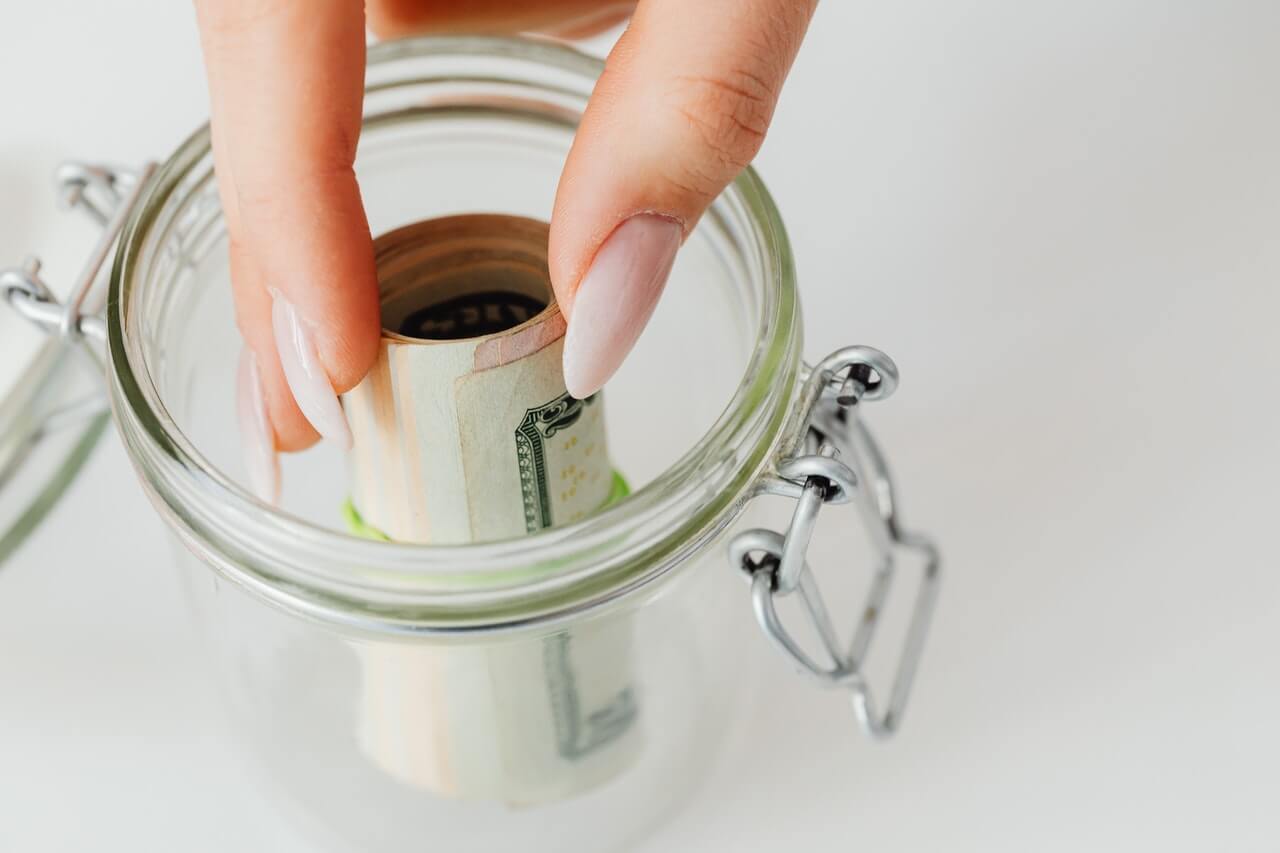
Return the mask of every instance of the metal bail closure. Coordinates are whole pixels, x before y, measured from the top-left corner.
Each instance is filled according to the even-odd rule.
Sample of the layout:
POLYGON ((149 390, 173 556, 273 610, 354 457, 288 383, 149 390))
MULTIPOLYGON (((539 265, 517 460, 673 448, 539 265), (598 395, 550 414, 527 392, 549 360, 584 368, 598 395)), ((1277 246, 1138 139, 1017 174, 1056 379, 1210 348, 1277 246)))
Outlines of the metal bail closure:
POLYGON ((730 562, 749 576, 754 615, 767 637, 805 673, 825 686, 848 689, 857 721, 867 735, 879 739, 893 734, 901 723, 938 591, 940 555, 928 538, 902 530, 892 480, 883 454, 858 416, 860 403, 890 397, 898 383, 897 367, 887 355, 870 347, 854 346, 836 351, 821 362, 811 374, 800 446, 778 463, 777 478, 766 483, 763 491, 794 498, 797 502, 786 535, 766 529, 751 529, 736 536, 729 545, 730 562), (819 511, 825 504, 853 503, 867 529, 875 552, 876 565, 868 597, 848 646, 842 644, 805 557, 819 511), (923 574, 885 710, 880 714, 863 674, 863 665, 886 601, 900 554, 913 551, 923 565, 923 574), (776 600, 798 591, 828 662, 818 662, 798 644, 777 613, 776 600))
MULTIPOLYGON (((24 334, 15 354, 19 361, 15 381, 0 388, 0 568, 44 519, 69 486, 108 425, 107 402, 100 351, 106 337, 106 320, 98 314, 105 297, 102 270, 154 166, 149 165, 138 171, 70 163, 57 171, 57 188, 64 205, 84 211, 103 228, 92 251, 64 302, 43 279, 39 260, 29 257, 21 266, 0 271, 0 312, 10 309, 44 333, 44 340, 24 334)), ((11 332, 21 323, 4 323, 11 332)))
POLYGON ((105 319, 86 309, 86 303, 102 268, 147 180, 155 169, 154 164, 148 164, 138 171, 75 163, 66 163, 59 167, 56 178, 61 201, 68 206, 82 209, 104 228, 65 303, 59 303, 40 275, 40 261, 34 257, 26 259, 22 266, 0 271, 0 294, 15 311, 45 331, 74 342, 85 336, 104 343, 106 336, 105 319))

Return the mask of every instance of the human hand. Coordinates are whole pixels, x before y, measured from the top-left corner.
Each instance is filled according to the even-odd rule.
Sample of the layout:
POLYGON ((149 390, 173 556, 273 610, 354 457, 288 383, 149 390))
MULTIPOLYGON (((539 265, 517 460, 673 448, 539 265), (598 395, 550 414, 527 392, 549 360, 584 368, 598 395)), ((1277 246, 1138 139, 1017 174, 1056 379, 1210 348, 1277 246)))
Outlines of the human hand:
MULTIPOLYGON (((539 32, 564 38, 579 38, 631 18, 594 90, 562 173, 551 220, 549 261, 552 286, 568 321, 563 369, 568 390, 581 398, 601 388, 631 350, 659 299, 679 246, 710 203, 754 157, 818 0, 368 0, 368 26, 382 38, 430 32, 539 32)), ((279 482, 276 452, 303 449, 322 437, 349 448, 351 436, 337 396, 357 384, 375 360, 381 333, 371 236, 353 169, 361 121, 365 51, 365 11, 360 0, 195 0, 212 103, 212 146, 229 239, 237 321, 247 346, 241 361, 239 408, 251 483, 260 496, 275 501, 279 482)))

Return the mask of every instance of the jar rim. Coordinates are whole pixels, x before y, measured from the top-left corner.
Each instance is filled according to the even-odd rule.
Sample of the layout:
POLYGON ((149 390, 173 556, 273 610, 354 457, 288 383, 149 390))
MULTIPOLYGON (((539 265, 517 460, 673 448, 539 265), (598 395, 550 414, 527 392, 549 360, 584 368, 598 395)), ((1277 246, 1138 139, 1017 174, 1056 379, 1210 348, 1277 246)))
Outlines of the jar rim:
MULTIPOLYGON (((160 215, 190 175, 209 160, 210 138, 207 124, 186 140, 157 171, 122 232, 111 273, 107 323, 112 404, 125 445, 154 504, 187 547, 222 575, 291 611, 366 632, 419 634, 488 632, 556 621, 626 596, 664 575, 726 527, 740 509, 790 421, 791 404, 800 381, 800 321, 792 253, 779 213, 755 170, 746 169, 724 193, 742 206, 766 264, 756 342, 740 383, 713 425, 673 464, 625 500, 577 522, 509 540, 462 545, 424 545, 369 541, 313 523, 261 502, 202 456, 170 415, 150 378, 139 336, 132 334, 134 296, 147 264, 145 246, 160 215)), ((529 72, 547 68, 569 73, 590 90, 604 63, 569 46, 522 38, 434 36, 380 43, 369 48, 366 94, 395 84, 379 78, 401 60, 440 62, 490 60, 513 63, 529 72)), ((458 79, 456 68, 440 78, 458 79)))

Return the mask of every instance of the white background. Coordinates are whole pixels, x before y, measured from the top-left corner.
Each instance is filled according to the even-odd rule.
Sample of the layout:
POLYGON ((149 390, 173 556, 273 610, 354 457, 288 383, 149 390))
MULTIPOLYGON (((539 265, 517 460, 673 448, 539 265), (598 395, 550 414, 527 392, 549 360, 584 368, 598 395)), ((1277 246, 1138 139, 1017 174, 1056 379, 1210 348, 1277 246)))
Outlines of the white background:
MULTIPOLYGON (((872 343, 896 355, 906 379, 898 396, 873 416, 895 460, 912 521, 936 534, 948 557, 945 587, 904 733, 888 746, 856 736, 846 703, 800 684, 761 639, 752 649, 768 682, 767 700, 745 710, 753 748, 735 751, 692 806, 644 850, 1266 850, 1277 845, 1280 594, 1276 515, 1280 291, 1280 5, 1269 2, 826 2, 822 4, 758 165, 785 215, 799 262, 810 358, 846 342, 872 343)), ((304 847, 245 779, 204 682, 162 531, 111 436, 54 518, 0 574, 0 850, 296 850, 304 847)), ((85 248, 84 232, 54 211, 47 177, 66 156, 132 163, 169 152, 208 112, 190 6, 172 1, 9 3, 0 15, 0 266, 36 250, 56 281, 71 277, 85 248)))

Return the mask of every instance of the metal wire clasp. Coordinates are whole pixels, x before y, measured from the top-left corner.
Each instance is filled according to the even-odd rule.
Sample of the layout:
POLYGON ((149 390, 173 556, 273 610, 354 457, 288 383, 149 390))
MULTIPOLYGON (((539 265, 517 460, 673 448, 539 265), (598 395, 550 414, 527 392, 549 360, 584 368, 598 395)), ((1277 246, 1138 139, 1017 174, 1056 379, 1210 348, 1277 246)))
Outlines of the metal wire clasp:
POLYGON ((106 326, 104 319, 86 308, 86 304, 101 269, 145 183, 155 169, 152 163, 137 171, 76 163, 65 163, 57 171, 58 195, 66 205, 84 210, 104 228, 65 303, 60 303, 40 275, 41 262, 35 257, 27 258, 21 266, 0 271, 0 294, 13 309, 46 332, 74 342, 86 337, 105 342, 106 326))
POLYGON ((854 713, 862 729, 871 737, 883 738, 893 733, 901 722, 937 595, 940 567, 939 552, 927 538, 902 530, 892 480, 883 455, 858 416, 860 403, 888 398, 899 384, 897 367, 887 355, 870 347, 852 346, 831 354, 812 371, 806 400, 812 401, 801 425, 803 438, 794 452, 784 457, 764 491, 797 499, 786 535, 767 529, 746 530, 729 543, 731 563, 749 575, 754 616, 767 636, 806 673, 825 686, 850 690, 854 713), (876 567, 868 597, 848 646, 842 644, 805 557, 817 517, 823 505, 853 503, 867 528, 876 554, 876 567), (863 664, 885 603, 901 552, 917 552, 923 564, 923 575, 885 711, 880 716, 863 673, 863 664), (775 600, 798 591, 829 663, 819 663, 805 651, 779 619, 775 600))

